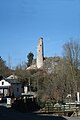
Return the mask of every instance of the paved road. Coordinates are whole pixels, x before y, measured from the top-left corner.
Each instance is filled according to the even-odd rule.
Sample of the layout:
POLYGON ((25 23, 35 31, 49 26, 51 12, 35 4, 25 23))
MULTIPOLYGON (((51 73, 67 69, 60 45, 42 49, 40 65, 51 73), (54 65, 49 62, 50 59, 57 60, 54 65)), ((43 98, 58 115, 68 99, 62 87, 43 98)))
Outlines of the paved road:
POLYGON ((6 108, 5 106, 0 106, 0 120, 80 120, 80 117, 79 119, 69 118, 65 118, 57 116, 40 116, 36 114, 30 113, 21 113, 10 108, 6 108))
POLYGON ((14 110, 10 108, 6 108, 5 106, 0 106, 0 120, 67 120, 65 118, 61 117, 55 117, 57 116, 53 117, 52 115, 52 117, 46 116, 39 116, 35 114, 31 113, 21 113, 14 110))
POLYGON ((80 119, 79 115, 78 117, 64 117, 68 120, 80 120, 80 119))

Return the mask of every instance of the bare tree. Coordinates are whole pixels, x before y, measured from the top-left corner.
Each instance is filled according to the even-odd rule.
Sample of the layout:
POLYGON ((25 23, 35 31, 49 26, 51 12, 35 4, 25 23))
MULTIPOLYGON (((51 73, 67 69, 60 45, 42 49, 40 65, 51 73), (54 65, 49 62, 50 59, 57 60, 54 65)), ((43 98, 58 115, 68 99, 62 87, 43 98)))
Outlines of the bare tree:
POLYGON ((77 85, 78 81, 78 76, 80 65, 80 45, 78 41, 71 41, 73 40, 69 41, 68 43, 64 44, 63 49, 64 47, 64 59, 66 60, 67 66, 67 71, 65 72, 68 72, 68 75, 71 82, 70 84, 70 88, 72 85, 72 89, 77 92, 78 90, 78 83, 77 85))

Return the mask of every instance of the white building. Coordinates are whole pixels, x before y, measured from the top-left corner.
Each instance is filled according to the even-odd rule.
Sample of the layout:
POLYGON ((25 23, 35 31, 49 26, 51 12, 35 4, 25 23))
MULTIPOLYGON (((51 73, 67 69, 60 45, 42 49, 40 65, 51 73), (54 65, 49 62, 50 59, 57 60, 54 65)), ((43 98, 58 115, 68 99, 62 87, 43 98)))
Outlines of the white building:
POLYGON ((10 96, 8 95, 15 97, 20 97, 22 92, 22 84, 18 81, 17 76, 13 75, 10 76, 0 81, 0 95, 5 96, 10 96))
POLYGON ((10 90, 9 92, 11 85, 11 84, 4 79, 3 78, 0 82, 0 95, 5 96, 9 96, 10 90))

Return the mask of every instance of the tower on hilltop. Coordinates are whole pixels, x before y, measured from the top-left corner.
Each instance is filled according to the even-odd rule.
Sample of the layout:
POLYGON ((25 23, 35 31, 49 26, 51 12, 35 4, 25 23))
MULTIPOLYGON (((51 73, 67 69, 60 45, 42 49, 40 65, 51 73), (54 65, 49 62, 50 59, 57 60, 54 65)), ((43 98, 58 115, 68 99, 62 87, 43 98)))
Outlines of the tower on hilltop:
POLYGON ((41 68, 43 65, 44 52, 43 51, 43 38, 41 37, 38 42, 37 51, 37 55, 36 62, 37 68, 41 68))

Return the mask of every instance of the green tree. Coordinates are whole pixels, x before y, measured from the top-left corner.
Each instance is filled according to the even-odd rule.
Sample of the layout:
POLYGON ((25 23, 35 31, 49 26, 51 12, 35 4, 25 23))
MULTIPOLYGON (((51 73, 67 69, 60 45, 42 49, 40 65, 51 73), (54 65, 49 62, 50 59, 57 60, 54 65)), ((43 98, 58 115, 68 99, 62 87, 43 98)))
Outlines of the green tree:
POLYGON ((34 55, 31 51, 27 56, 28 60, 27 65, 28 68, 32 63, 34 55))

